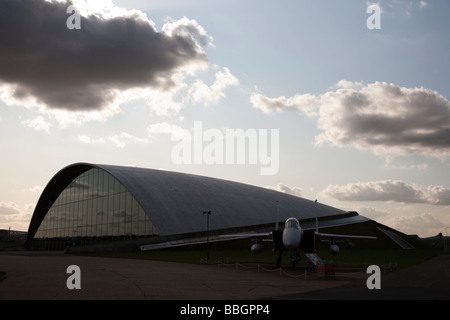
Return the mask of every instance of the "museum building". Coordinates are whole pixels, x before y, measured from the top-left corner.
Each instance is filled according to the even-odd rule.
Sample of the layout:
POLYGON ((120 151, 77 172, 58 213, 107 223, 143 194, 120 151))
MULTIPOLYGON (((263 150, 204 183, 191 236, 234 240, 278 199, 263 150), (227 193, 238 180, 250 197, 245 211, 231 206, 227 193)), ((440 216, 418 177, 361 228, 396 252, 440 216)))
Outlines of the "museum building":
POLYGON ((322 220, 339 223, 353 223, 367 220, 355 212, 348 212, 321 204, 318 211, 313 201, 268 189, 230 181, 196 175, 126 166, 105 165, 84 163, 75 163, 64 168, 55 175, 46 186, 38 201, 29 226, 26 244, 29 249, 61 250, 67 248, 77 251, 134 250, 143 245, 159 247, 180 245, 201 240, 207 237, 213 241, 215 236, 236 232, 272 230, 276 221, 282 222, 290 217, 296 217, 302 222, 312 222, 317 215, 322 220))

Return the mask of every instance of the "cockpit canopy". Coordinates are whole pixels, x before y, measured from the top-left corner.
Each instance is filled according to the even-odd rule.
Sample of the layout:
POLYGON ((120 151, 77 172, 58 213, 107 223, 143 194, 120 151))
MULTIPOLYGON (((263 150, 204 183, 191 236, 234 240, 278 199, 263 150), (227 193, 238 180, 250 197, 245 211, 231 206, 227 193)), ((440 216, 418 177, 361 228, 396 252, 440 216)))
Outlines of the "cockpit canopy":
POLYGON ((295 218, 290 218, 286 220, 285 224, 285 228, 299 228, 299 223, 297 219, 295 218))

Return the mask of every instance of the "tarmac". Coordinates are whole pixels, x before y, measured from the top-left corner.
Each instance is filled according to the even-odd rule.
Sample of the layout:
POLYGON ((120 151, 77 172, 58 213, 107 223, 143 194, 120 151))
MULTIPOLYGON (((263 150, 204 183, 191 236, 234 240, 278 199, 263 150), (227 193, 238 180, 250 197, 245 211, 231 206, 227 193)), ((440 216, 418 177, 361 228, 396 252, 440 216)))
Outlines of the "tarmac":
POLYGON ((255 264, 243 266, 227 265, 188 264, 143 260, 68 255, 58 252, 0 252, 0 271, 6 272, 6 277, 0 284, 0 300, 228 300, 331 300, 369 300, 376 299, 412 300, 417 299, 450 300, 450 254, 440 255, 419 265, 381 275, 381 289, 368 289, 366 283, 367 274, 343 274, 337 273, 335 279, 320 279, 314 274, 288 270, 281 271, 272 267, 259 267, 255 264), (67 270, 70 265, 77 265, 80 269, 79 277, 80 289, 69 289, 68 284, 72 273, 67 270))

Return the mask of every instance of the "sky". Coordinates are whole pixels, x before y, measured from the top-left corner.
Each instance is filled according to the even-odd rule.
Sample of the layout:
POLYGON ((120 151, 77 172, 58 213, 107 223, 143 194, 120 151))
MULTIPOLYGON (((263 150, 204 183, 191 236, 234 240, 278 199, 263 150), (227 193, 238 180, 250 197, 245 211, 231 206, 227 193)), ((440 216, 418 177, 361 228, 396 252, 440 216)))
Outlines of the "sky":
POLYGON ((283 1, 251 0, 241 1, 171 0, 167 1, 119 0, 111 1, 1 0, 0 10, 0 229, 27 230, 35 206, 44 187, 57 172, 68 165, 78 162, 135 166, 189 173, 231 180, 281 191, 361 214, 405 233, 425 237, 447 232, 450 227, 450 73, 449 1, 283 1))

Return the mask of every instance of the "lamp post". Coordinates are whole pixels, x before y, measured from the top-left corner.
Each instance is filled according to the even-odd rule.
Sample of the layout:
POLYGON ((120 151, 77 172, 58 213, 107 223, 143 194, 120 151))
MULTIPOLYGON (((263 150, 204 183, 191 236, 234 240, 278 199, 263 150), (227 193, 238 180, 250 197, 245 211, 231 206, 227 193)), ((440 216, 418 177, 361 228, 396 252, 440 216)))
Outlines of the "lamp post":
POLYGON ((210 210, 208 211, 203 211, 203 214, 206 214, 207 218, 207 253, 207 257, 206 258, 208 262, 209 260, 209 216, 211 215, 211 211, 210 210))

